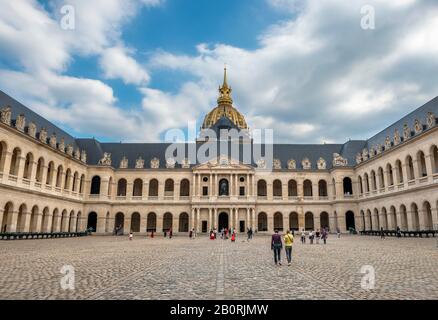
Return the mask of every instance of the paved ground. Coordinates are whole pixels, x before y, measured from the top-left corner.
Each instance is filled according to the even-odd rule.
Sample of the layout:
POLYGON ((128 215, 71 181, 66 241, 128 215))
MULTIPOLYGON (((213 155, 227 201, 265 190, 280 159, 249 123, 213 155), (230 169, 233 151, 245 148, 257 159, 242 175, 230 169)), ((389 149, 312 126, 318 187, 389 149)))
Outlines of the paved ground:
POLYGON ((293 266, 274 266, 268 237, 258 237, 247 243, 238 238, 236 243, 220 240, 212 241, 202 237, 192 240, 180 237, 171 240, 160 238, 148 239, 137 237, 131 242, 125 237, 94 237, 82 238, 0 242, 0 299, 268 299, 272 298, 289 299, 438 299, 438 239, 400 239, 388 238, 383 241, 376 237, 344 236, 340 239, 330 236, 327 246, 294 243, 293 266), (75 290, 62 290, 60 283, 63 276, 60 271, 63 265, 72 265, 75 269, 75 290), (375 289, 367 290, 360 288, 363 275, 360 271, 363 264, 375 267, 375 289))

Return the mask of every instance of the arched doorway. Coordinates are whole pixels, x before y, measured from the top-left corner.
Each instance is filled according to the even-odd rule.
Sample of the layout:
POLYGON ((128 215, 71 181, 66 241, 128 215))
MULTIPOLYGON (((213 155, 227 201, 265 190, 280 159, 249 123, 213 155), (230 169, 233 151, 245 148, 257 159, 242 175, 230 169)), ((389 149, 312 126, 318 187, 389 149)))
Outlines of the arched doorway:
POLYGON ((163 219, 163 230, 164 232, 168 232, 171 228, 172 230, 173 218, 173 217, 171 213, 168 212, 164 214, 163 219))
POLYGON ((311 212, 307 212, 305 215, 305 230, 314 230, 314 220, 313 213, 311 212))
POLYGON ((219 231, 223 229, 224 228, 229 228, 229 218, 227 213, 226 212, 222 212, 221 214, 220 212, 218 219, 219 219, 218 224, 219 228, 218 229, 219 231))
POLYGON ((155 213, 153 212, 152 212, 148 214, 147 219, 147 232, 156 232, 156 227, 157 217, 155 213))
POLYGON ((329 216, 327 212, 322 212, 320 215, 320 225, 321 229, 329 229, 329 216))
POLYGON ((348 232, 351 228, 352 229, 356 230, 355 224, 355 220, 354 213, 352 211, 348 211, 345 216, 346 222, 346 229, 348 232))
POLYGON ((92 232, 96 232, 97 226, 97 213, 93 212, 91 212, 90 214, 89 212, 87 223, 87 229, 92 229, 92 232))
POLYGON ((296 231, 299 230, 298 214, 297 212, 293 212, 291 213, 290 214, 289 221, 290 221, 289 225, 289 229, 292 230, 296 231))
POLYGON ((268 231, 268 224, 267 217, 266 213, 262 212, 258 214, 258 231, 268 231))
POLYGON ((132 214, 131 219, 131 232, 140 232, 140 214, 137 212, 136 212, 132 214))
POLYGON ((122 212, 118 212, 115 217, 115 227, 117 231, 117 234, 123 234, 124 230, 124 214, 122 212))
POLYGON ((283 231, 283 218, 282 213, 278 212, 277 211, 274 215, 274 230, 283 231))
POLYGON ((189 230, 189 218, 188 214, 184 212, 185 213, 181 213, 179 219, 179 232, 188 232, 189 230))

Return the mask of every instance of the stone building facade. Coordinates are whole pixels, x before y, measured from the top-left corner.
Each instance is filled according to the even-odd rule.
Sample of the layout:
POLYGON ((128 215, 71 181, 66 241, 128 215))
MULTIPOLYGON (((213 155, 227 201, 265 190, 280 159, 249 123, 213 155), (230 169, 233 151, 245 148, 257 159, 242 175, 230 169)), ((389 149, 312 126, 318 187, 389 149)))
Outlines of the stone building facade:
MULTIPOLYGON (((436 115, 438 111, 438 97, 432 100, 368 140, 350 141, 343 144, 305 145, 273 144, 272 168, 264 169, 264 159, 253 158, 249 164, 220 154, 204 162, 165 158, 167 144, 101 143, 93 139, 76 139, 0 91, 0 219, 2 232, 30 232, 74 231, 93 228, 97 234, 113 234, 117 226, 125 233, 160 232, 171 229, 175 233, 184 233, 193 228, 200 232, 207 232, 213 228, 235 228, 237 232, 246 232, 248 227, 261 233, 290 229, 294 230, 327 228, 346 232, 351 228, 358 230, 394 229, 398 226, 403 230, 437 229, 438 225, 438 128, 436 115)), ((246 121, 233 105, 231 90, 225 78, 216 107, 205 118, 202 130, 236 129, 250 140, 238 143, 252 143, 246 121)), ((184 148, 201 148, 206 139, 199 139, 195 144, 185 143, 184 148)))

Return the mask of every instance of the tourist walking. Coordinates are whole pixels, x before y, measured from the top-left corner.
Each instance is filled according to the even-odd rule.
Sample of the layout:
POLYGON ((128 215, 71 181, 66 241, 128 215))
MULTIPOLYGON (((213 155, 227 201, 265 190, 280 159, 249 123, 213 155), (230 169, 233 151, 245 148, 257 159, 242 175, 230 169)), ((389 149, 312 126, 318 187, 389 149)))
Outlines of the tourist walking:
POLYGON ((316 234, 316 244, 319 244, 320 236, 320 231, 321 230, 317 229, 316 234))
POLYGON ((293 236, 290 232, 289 230, 288 230, 284 238, 285 250, 288 263, 288 267, 289 266, 291 265, 292 255, 292 246, 294 237, 293 236))
POLYGON ((326 240, 327 240, 328 233, 326 228, 324 228, 322 232, 322 235, 321 236, 323 240, 324 244, 326 244, 326 240))
POLYGON ((397 226, 396 231, 397 237, 400 238, 401 236, 401 231, 399 226, 397 226))
POLYGON ((189 238, 192 239, 193 233, 193 232, 191 229, 189 232, 189 238))
POLYGON ((133 238, 133 234, 131 231, 129 235, 129 240, 131 241, 133 238))
POLYGON ((304 229, 302 229, 301 236, 301 243, 304 244, 306 243, 306 234, 304 229))
POLYGON ((339 228, 335 229, 337 230, 337 236, 339 239, 341 235, 340 230, 339 228))
POLYGON ((172 227, 171 229, 170 227, 169 234, 169 239, 171 239, 173 235, 172 227))
POLYGON ((275 265, 281 265, 281 257, 282 241, 281 237, 278 232, 278 230, 275 230, 275 232, 272 236, 271 241, 271 250, 273 250, 274 255, 274 259, 275 265))
POLYGON ((381 239, 385 239, 385 234, 382 226, 380 230, 380 235, 381 239))
POLYGON ((314 236, 314 232, 312 229, 309 233, 309 236, 310 244, 313 244, 314 236))

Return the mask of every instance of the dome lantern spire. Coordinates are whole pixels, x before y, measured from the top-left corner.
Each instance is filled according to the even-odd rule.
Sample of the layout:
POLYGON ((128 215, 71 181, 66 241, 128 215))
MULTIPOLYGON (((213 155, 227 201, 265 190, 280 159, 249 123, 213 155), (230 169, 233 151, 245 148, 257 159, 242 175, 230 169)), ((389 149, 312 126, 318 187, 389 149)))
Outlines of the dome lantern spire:
POLYGON ((224 77, 223 84, 220 88, 219 86, 219 96, 217 101, 218 103, 218 105, 224 105, 222 104, 232 105, 233 101, 231 95, 232 90, 230 86, 228 86, 227 79, 227 69, 225 65, 224 70, 224 77))

